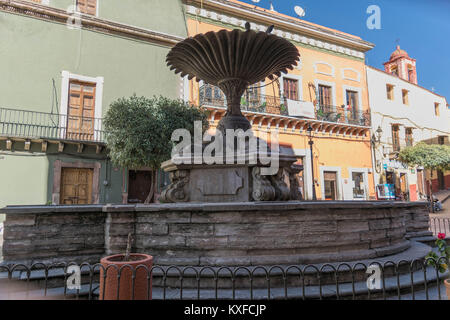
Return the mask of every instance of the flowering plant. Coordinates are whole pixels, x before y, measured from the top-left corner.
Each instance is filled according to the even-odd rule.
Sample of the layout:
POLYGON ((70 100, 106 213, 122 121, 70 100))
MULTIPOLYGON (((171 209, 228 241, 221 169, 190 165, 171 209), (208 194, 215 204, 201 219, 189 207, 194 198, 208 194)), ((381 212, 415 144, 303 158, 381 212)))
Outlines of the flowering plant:
POLYGON ((445 239, 446 235, 443 233, 439 233, 438 238, 435 242, 438 249, 438 255, 437 253, 433 251, 429 252, 427 256, 425 257, 427 260, 429 265, 436 267, 436 264, 438 264, 439 272, 443 273, 449 268, 448 264, 450 260, 450 246, 447 246, 446 240, 445 239))

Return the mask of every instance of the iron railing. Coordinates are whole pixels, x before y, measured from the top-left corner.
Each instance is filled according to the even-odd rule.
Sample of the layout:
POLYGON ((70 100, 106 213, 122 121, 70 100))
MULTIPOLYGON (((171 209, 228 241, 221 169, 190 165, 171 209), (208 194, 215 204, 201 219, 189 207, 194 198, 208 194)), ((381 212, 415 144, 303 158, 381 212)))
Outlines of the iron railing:
POLYGON ((430 231, 432 231, 434 236, 437 237, 439 233, 443 233, 444 234, 448 237, 450 237, 450 218, 439 218, 433 217, 431 218, 430 219, 430 231))
POLYGON ((316 119, 324 121, 337 123, 348 124, 363 126, 370 126, 371 122, 370 111, 351 110, 351 108, 344 106, 328 106, 322 105, 315 109, 316 119))
MULTIPOLYGON (((282 96, 270 96, 250 91, 246 91, 243 96, 241 102, 241 109, 247 111, 264 113, 289 116, 286 97, 282 96)), ((344 106, 320 106, 315 108, 315 116, 317 120, 338 123, 365 126, 370 126, 371 122, 370 111, 356 111, 344 106)), ((210 85, 202 85, 199 90, 200 106, 226 107, 226 99, 220 88, 210 85)))
POLYGON ((144 299, 166 300, 181 299, 244 299, 249 300, 292 299, 354 299, 445 300, 446 296, 443 280, 448 277, 448 272, 441 272, 438 266, 448 262, 444 257, 438 260, 430 259, 421 259, 410 261, 397 261, 344 263, 296 266, 208 267, 154 266, 150 268, 144 265, 133 267, 129 265, 110 265, 106 268, 99 264, 84 263, 78 266, 78 282, 76 278, 77 272, 74 263, 58 263, 50 265, 39 263, 28 266, 21 264, 0 267, 0 299, 103 299, 109 287, 114 291, 107 294, 114 299, 127 297, 134 299, 139 286, 140 297, 144 299), (124 282, 121 277, 129 282, 124 282), (71 286, 78 284, 76 288, 71 286))
MULTIPOLYGON (((286 99, 283 97, 278 97, 246 91, 241 100, 241 109, 246 111, 264 113, 282 115, 288 115, 286 99)), ((210 85, 204 85, 200 87, 199 95, 200 99, 200 105, 205 106, 205 105, 219 107, 226 107, 227 103, 226 98, 222 91, 217 87, 210 85)))
POLYGON ((104 142, 101 118, 96 118, 61 114, 57 114, 14 109, 0 108, 0 136, 12 138, 17 137, 29 139, 44 139, 67 140, 86 142, 104 142))

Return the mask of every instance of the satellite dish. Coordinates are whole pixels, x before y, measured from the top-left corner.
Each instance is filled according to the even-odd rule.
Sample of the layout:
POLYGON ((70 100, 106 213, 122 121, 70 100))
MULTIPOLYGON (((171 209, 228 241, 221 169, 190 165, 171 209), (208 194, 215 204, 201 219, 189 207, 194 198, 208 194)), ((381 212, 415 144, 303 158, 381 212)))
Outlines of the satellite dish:
POLYGON ((300 17, 306 16, 305 15, 305 11, 302 7, 298 6, 295 6, 294 9, 296 14, 300 17))

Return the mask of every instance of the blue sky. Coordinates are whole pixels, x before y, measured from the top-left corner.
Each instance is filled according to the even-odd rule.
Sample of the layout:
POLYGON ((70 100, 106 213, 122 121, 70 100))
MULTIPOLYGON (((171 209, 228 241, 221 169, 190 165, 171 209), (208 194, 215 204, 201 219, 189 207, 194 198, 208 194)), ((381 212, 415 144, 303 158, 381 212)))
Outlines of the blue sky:
MULTIPOLYGON (((395 49, 398 40, 402 49, 406 50, 411 57, 417 59, 417 65, 418 81, 420 85, 430 90, 434 88, 435 92, 446 97, 450 103, 450 0, 273 0, 273 4, 276 11, 295 17, 294 6, 298 5, 304 8, 307 14, 302 19, 359 36, 365 40, 376 44, 375 48, 367 53, 366 60, 368 65, 378 68, 383 69, 382 63, 388 61, 390 55, 395 49), (381 10, 381 30, 369 30, 365 24, 369 16, 366 12, 369 5, 378 5, 381 10)), ((257 5, 269 9, 270 0, 261 0, 257 5)), ((253 4, 252 0, 240 0, 247 3, 253 4)))

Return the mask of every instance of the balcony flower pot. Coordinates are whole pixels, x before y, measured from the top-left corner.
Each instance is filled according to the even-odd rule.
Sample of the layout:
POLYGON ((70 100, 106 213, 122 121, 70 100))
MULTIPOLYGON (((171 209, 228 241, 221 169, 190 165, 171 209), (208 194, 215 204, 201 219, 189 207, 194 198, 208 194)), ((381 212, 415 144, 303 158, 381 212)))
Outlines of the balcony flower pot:
POLYGON ((102 258, 100 262, 103 267, 100 270, 100 283, 99 300, 148 300, 152 298, 152 278, 148 279, 153 263, 153 257, 146 254, 131 253, 129 257, 128 261, 124 261, 125 254, 120 254, 109 256, 102 258), (133 271, 135 272, 134 287, 134 297, 132 292, 133 284, 133 278, 132 280, 133 271), (118 276, 119 270, 121 270, 120 275, 120 287, 118 276), (147 269, 143 267, 145 265, 147 269))

